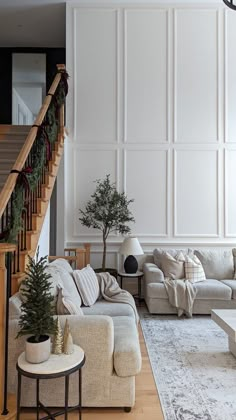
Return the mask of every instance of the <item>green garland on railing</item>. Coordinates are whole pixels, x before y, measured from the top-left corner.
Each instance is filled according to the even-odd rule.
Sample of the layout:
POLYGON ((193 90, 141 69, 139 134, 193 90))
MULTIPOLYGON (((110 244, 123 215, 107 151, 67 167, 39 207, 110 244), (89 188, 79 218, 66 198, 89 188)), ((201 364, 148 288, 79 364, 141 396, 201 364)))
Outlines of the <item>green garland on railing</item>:
MULTIPOLYGON (((23 228, 23 221, 22 216, 27 207, 29 194, 35 190, 38 185, 44 167, 47 167, 48 162, 51 158, 53 144, 57 141, 59 126, 59 121, 58 119, 60 106, 65 103, 65 100, 68 90, 67 80, 68 76, 66 72, 61 72, 62 74, 61 79, 54 95, 51 95, 52 99, 42 125, 38 129, 37 135, 31 151, 32 157, 32 161, 30 167, 23 169, 23 171, 19 173, 17 180, 16 185, 12 194, 11 203, 11 214, 4 230, 0 234, 0 242, 9 242, 13 243, 17 241, 17 237, 19 233, 23 228)), ((11 172, 19 172, 14 170, 11 172)))

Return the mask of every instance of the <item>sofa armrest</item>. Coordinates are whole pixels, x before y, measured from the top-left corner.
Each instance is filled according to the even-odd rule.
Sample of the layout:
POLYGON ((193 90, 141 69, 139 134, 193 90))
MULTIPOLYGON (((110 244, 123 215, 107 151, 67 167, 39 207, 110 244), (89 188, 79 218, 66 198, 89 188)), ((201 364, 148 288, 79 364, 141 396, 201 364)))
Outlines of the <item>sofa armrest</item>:
POLYGON ((163 283, 164 281, 164 275, 162 271, 158 268, 156 264, 152 263, 144 263, 143 270, 146 284, 153 283, 163 283))
POLYGON ((138 332, 134 319, 124 316, 123 316, 113 318, 115 336, 114 337, 114 368, 118 376, 123 377, 132 376, 136 375, 140 372, 142 363, 141 351, 140 348, 138 332))
POLYGON ((81 346, 85 352, 86 362, 84 370, 89 367, 90 375, 100 375, 104 376, 111 375, 113 370, 114 335, 114 328, 111 316, 99 315, 82 316, 70 315, 68 316, 58 316, 63 329, 67 318, 69 323, 70 328, 74 344, 81 346))
MULTIPOLYGON (((104 378, 104 380, 112 375, 113 369, 114 335, 114 328, 112 318, 108 316, 98 315, 82 316, 72 315, 64 316, 58 316, 63 329, 67 317, 74 343, 82 347, 85 352, 86 362, 83 371, 86 376, 91 378, 91 382, 96 380, 93 378, 104 378)), ((16 376, 16 363, 19 356, 25 349, 25 344, 26 336, 15 339, 19 328, 17 318, 9 321, 9 387, 11 391, 15 390, 17 381, 16 376)))

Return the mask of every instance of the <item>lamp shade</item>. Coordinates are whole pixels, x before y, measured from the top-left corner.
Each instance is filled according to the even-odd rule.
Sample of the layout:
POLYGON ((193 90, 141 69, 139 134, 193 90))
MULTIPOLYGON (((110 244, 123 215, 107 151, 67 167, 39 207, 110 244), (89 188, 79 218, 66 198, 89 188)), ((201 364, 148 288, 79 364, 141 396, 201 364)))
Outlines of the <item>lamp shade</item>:
POLYGON ((140 255, 144 254, 144 253, 137 238, 138 237, 126 237, 120 247, 120 253, 123 255, 140 255))

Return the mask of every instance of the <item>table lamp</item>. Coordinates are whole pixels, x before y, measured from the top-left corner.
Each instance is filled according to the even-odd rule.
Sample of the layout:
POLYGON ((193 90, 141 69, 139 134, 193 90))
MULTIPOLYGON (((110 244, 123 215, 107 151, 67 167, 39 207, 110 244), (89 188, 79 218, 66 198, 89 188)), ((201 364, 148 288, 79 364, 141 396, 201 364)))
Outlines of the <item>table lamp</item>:
POLYGON ((138 264, 137 259, 133 256, 136 255, 140 255, 144 254, 139 242, 137 238, 135 237, 126 237, 121 245, 120 249, 120 253, 127 256, 124 263, 124 269, 126 273, 132 274, 136 273, 138 268, 138 264))

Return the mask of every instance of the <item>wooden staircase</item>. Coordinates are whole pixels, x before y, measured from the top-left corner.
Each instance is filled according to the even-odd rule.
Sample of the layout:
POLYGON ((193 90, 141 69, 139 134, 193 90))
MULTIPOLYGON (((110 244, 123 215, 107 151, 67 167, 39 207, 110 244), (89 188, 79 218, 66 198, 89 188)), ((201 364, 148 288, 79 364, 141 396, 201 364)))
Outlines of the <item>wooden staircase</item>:
POLYGON ((12 408, 12 397, 8 406, 9 414, 1 415, 6 403, 6 393, 4 393, 4 370, 5 366, 4 347, 6 325, 5 316, 6 303, 8 300, 6 284, 6 268, 5 263, 7 255, 12 254, 10 290, 12 295, 17 291, 28 262, 28 255, 33 256, 35 255, 42 227, 57 175, 64 146, 64 105, 56 102, 62 99, 55 96, 59 85, 65 86, 66 74, 64 65, 58 65, 58 72, 48 93, 33 126, 0 126, 0 379, 0 419, 9 420, 15 418, 15 412, 12 408), (45 141, 50 151, 36 187, 30 193, 25 186, 23 190, 24 198, 24 209, 22 213, 22 228, 17 235, 15 244, 11 244, 4 241, 11 214, 14 209, 14 192, 19 181, 19 176, 25 176, 25 171, 31 164, 31 171, 34 163, 34 154, 41 143, 37 140, 38 130, 44 128, 49 106, 56 103, 57 109, 55 113, 58 118, 56 141, 51 145, 46 134, 45 141))
POLYGON ((12 169, 18 155, 23 146, 30 129, 30 126, 0 125, 0 192, 5 184, 11 169, 12 169))

